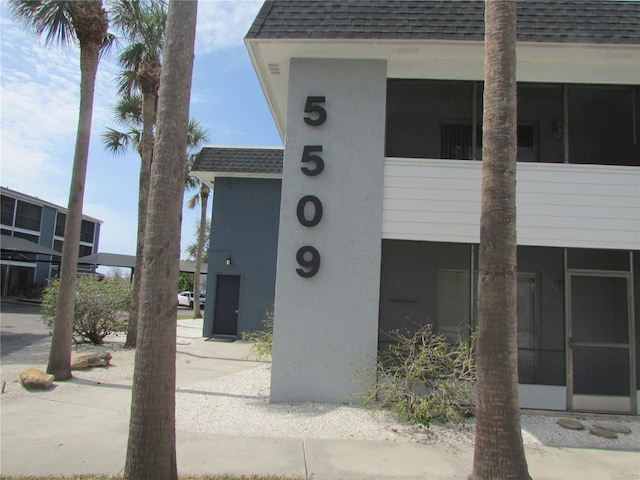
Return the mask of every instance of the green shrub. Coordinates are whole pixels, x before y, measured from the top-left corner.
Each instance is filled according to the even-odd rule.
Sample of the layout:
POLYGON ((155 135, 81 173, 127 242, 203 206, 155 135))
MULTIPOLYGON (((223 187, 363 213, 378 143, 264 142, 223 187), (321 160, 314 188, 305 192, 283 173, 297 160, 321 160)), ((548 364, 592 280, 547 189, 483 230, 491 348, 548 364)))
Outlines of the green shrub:
POLYGON ((262 322, 264 327, 262 331, 242 332, 241 337, 243 341, 253 342, 252 352, 255 353, 258 360, 266 360, 271 358, 273 343, 273 334, 274 314, 273 307, 266 311, 262 322))
MULTIPOLYGON (((127 328, 132 291, 132 286, 129 281, 121 279, 112 279, 103 281, 95 277, 79 277, 77 283, 72 334, 73 341, 77 343, 90 342, 97 345, 103 343, 103 338, 114 332, 124 332, 127 328)), ((45 289, 42 299, 42 312, 43 320, 50 329, 54 327, 56 305, 59 286, 59 282, 55 280, 45 289)))
POLYGON ((429 324, 412 334, 395 331, 389 333, 394 341, 386 350, 379 353, 376 372, 377 380, 367 394, 364 404, 376 404, 392 410, 400 420, 427 425, 435 418, 444 422, 461 420, 473 411, 470 404, 476 378, 475 347, 475 335, 472 334, 468 340, 455 345, 448 344, 444 335, 435 333, 429 324))

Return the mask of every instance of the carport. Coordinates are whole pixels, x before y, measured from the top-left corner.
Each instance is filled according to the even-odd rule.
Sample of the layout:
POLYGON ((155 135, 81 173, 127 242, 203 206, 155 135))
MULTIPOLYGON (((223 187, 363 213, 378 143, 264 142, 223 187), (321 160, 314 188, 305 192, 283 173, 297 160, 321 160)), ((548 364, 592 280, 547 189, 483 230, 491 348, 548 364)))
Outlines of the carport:
POLYGON ((2 296, 7 296, 10 290, 10 286, 28 281, 29 276, 33 277, 33 271, 36 267, 36 262, 60 263, 61 252, 46 247, 22 238, 6 235, 0 235, 1 260, 2 296))
MULTIPOLYGON (((131 279, 134 276, 136 257, 132 255, 126 255, 102 252, 90 255, 79 258, 78 263, 79 265, 88 266, 103 266, 125 268, 129 268, 131 271, 131 279)), ((187 260, 180 260, 180 272, 191 273, 195 273, 195 262, 187 260)), ((201 274, 207 274, 207 264, 203 262, 201 266, 201 274)))

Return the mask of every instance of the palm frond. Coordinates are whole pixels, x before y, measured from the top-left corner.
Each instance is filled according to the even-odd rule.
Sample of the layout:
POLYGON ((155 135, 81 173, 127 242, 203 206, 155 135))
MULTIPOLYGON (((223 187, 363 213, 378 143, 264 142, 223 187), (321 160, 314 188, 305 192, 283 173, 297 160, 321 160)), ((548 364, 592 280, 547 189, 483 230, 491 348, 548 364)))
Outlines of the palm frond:
POLYGON ((99 53, 99 59, 109 58, 112 50, 118 46, 119 42, 118 38, 112 33, 107 33, 100 48, 99 53))
POLYGON ((204 127, 200 123, 200 122, 194 119, 191 119, 188 124, 187 141, 187 146, 189 153, 200 146, 204 143, 209 141, 208 133, 204 127))
POLYGON ((73 24, 71 13, 71 1, 35 0, 9 0, 9 10, 14 19, 26 29, 32 32, 39 37, 44 36, 46 45, 57 44, 64 46, 69 46, 73 44, 77 44, 77 36, 73 24))
POLYGON ((135 95, 138 93, 133 93, 140 91, 140 85, 137 76, 136 71, 132 70, 123 70, 117 77, 117 81, 118 95, 122 95, 127 96, 135 95))
POLYGON ((188 207, 189 209, 193 209, 199 204, 200 196, 199 192, 189 198, 188 203, 188 207))
POLYGON ((142 114, 142 100, 140 94, 127 95, 125 94, 118 98, 118 100, 114 108, 114 120, 120 124, 128 126, 131 128, 141 129, 143 121, 142 114))
POLYGON ((131 130, 128 132, 121 132, 111 128, 107 128, 106 132, 102 134, 102 142, 105 149, 110 152, 116 155, 123 155, 133 148, 137 149, 141 136, 141 132, 136 130, 131 130))

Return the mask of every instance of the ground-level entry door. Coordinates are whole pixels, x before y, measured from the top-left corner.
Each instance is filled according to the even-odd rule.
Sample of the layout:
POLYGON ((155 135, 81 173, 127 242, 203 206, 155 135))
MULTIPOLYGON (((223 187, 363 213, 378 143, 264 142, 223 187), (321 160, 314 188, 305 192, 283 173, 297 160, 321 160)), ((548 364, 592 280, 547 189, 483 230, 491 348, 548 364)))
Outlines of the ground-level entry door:
POLYGON ((218 275, 216 284, 215 306, 213 324, 213 335, 223 335, 236 336, 238 332, 239 293, 240 287, 240 276, 230 275, 218 275))
POLYGON ((589 411, 634 413, 635 401, 635 388, 633 376, 633 350, 631 293, 631 277, 629 273, 596 272, 572 273, 568 274, 568 296, 569 316, 568 341, 569 408, 574 410, 589 411))

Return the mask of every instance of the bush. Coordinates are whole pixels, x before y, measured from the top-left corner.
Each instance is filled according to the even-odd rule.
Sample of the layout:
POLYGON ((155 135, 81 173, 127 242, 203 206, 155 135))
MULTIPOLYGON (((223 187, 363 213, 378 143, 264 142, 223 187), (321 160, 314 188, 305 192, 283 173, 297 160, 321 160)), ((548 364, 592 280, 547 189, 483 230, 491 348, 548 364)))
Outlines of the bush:
POLYGON ((427 325, 412 334, 394 331, 389 334, 394 341, 386 351, 380 352, 376 370, 377 380, 367 394, 365 404, 379 404, 392 410, 400 420, 427 425, 433 420, 438 419, 444 422, 461 420, 472 413, 471 400, 476 377, 475 348, 475 337, 473 333, 468 340, 455 345, 448 344, 443 334, 434 333, 431 325, 427 325))
MULTIPOLYGON (((102 280, 95 277, 79 277, 77 283, 72 334, 73 341, 77 343, 90 342, 97 345, 103 343, 103 338, 111 333, 126 331, 128 322, 132 291, 132 286, 129 281, 121 279, 102 280)), ((55 322, 55 313, 59 284, 58 280, 54 280, 44 291, 42 301, 42 313, 45 324, 52 330, 55 322)))
POLYGON ((271 308, 265 312, 263 323, 264 328, 260 331, 244 332, 241 333, 241 337, 243 341, 253 342, 252 352, 256 354, 258 360, 263 360, 270 359, 272 353, 273 341, 274 310, 271 308))

